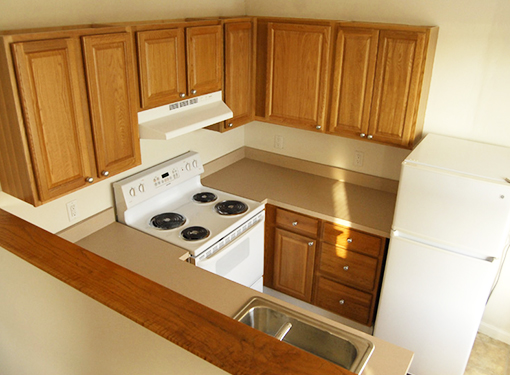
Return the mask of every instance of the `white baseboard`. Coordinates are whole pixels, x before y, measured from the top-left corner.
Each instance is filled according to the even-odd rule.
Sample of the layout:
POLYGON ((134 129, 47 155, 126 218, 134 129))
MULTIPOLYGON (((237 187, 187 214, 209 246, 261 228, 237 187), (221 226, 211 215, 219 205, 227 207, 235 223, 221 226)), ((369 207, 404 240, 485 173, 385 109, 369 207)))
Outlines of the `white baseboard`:
POLYGON ((503 342, 510 345, 510 332, 507 332, 486 323, 482 322, 479 328, 479 332, 488 336, 492 338, 503 342))

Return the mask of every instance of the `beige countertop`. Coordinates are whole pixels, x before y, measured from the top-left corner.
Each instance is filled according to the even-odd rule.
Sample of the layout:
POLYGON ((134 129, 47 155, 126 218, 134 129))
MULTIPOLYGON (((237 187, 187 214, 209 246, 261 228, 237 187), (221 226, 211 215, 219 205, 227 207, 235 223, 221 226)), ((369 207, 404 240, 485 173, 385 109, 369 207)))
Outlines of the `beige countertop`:
POLYGON ((344 325, 330 320, 279 300, 268 295, 260 293, 198 268, 182 260, 186 258, 187 254, 184 250, 138 231, 119 223, 113 223, 76 243, 84 248, 192 299, 202 304, 228 316, 233 316, 252 298, 256 296, 267 299, 305 314, 312 316, 316 319, 344 330, 367 338, 375 344, 375 349, 363 373, 365 375, 405 375, 412 358, 411 352, 388 343, 344 325))
POLYGON ((378 235, 389 237, 396 197, 396 194, 316 175, 255 160, 244 158, 202 179, 203 185, 218 189, 261 202, 265 202, 354 228, 378 235))

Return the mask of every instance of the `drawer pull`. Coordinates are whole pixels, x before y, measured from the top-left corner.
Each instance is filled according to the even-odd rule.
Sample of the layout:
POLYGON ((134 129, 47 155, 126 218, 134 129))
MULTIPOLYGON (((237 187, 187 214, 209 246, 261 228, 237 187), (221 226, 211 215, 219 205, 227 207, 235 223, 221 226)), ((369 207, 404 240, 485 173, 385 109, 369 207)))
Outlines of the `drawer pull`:
POLYGON ((345 301, 346 300, 343 299, 339 300, 339 304, 342 305, 346 304, 345 303, 345 301))
POLYGON ((353 239, 352 238, 348 238, 347 241, 348 243, 352 243, 353 241, 353 239))
POLYGON ((309 242, 308 243, 308 244, 310 247, 314 245, 314 243, 315 242, 311 241, 309 242))
POLYGON ((348 271, 349 270, 349 266, 347 265, 342 268, 346 271, 348 271))
POLYGON ((293 223, 292 221, 292 226, 297 226, 298 224, 297 220, 296 222, 295 220, 293 223))

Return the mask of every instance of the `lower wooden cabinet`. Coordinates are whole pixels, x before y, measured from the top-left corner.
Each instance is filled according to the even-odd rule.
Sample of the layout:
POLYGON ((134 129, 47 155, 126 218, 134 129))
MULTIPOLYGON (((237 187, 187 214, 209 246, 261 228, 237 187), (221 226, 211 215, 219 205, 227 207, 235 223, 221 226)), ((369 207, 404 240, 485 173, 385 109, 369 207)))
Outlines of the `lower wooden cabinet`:
POLYGON ((333 312, 352 320, 369 326, 373 324, 380 288, 387 244, 387 238, 378 236, 266 204, 266 223, 265 286, 333 312))

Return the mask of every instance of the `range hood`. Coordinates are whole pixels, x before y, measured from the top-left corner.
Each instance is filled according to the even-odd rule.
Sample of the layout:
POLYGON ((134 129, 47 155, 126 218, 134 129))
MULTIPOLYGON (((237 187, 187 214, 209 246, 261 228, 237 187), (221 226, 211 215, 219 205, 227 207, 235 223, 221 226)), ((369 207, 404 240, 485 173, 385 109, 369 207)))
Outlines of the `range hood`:
POLYGON ((194 97, 174 103, 143 111, 138 113, 138 117, 140 138, 145 139, 154 139, 167 140, 228 119, 233 117, 233 113, 227 105, 222 100, 222 90, 208 94, 194 97))

